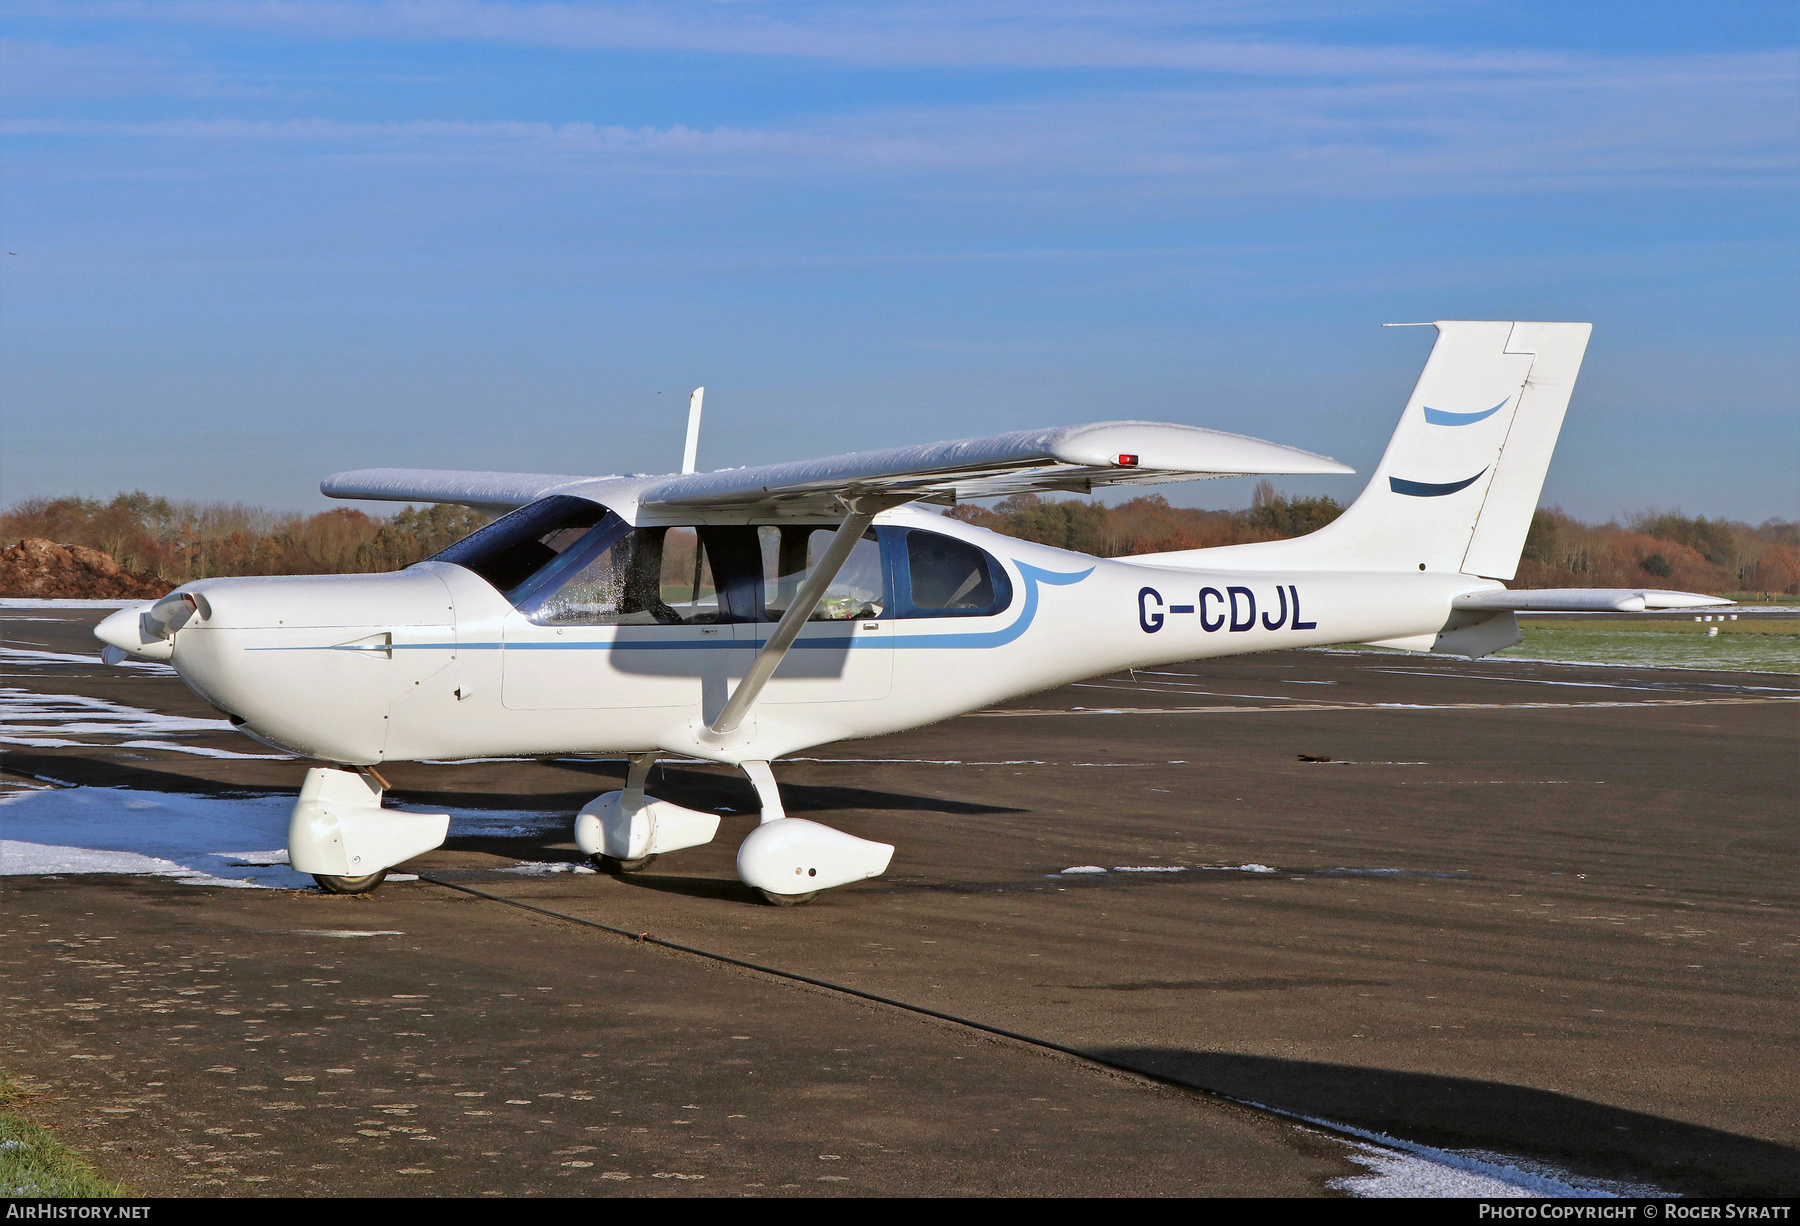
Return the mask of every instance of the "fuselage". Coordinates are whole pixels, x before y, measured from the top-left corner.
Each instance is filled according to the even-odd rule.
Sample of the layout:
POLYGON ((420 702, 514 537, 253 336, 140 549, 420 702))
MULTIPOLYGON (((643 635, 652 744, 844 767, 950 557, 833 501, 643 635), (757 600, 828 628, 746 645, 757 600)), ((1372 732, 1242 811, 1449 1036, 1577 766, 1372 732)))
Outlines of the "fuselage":
POLYGON ((831 524, 778 521, 700 527, 692 559, 669 545, 648 601, 656 616, 620 612, 629 602, 560 603, 549 580, 483 577, 481 565, 434 559, 391 574, 203 580, 186 586, 203 608, 173 634, 171 661, 187 683, 253 737, 297 754, 342 764, 502 755, 657 751, 731 762, 769 759, 828 741, 900 731, 1036 691, 1127 668, 1276 649, 1429 636, 1449 623, 1454 596, 1499 585, 1463 574, 1231 571, 1097 558, 1004 537, 931 512, 906 508, 881 515, 849 593, 808 624, 740 728, 723 738, 707 728, 774 628, 795 567, 804 566, 807 531, 829 532, 831 524))

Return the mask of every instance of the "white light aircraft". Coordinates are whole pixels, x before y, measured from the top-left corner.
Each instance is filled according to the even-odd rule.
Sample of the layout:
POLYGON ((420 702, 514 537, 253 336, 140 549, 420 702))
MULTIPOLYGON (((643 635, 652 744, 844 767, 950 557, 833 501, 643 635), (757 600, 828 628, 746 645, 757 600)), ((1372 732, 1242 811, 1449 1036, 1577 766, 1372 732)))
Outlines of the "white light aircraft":
POLYGON ((1253 474, 1342 474, 1353 470, 1312 452, 1191 426, 1132 421, 1085 424, 710 473, 695 472, 701 392, 692 399, 683 473, 610 477, 391 469, 337 473, 320 487, 331 497, 462 504, 506 513, 434 557, 393 574, 196 580, 151 604, 120 610, 96 628, 110 662, 131 655, 171 662, 187 684, 256 740, 328 764, 308 769, 290 824, 290 862, 335 892, 372 890, 393 866, 441 845, 449 818, 383 809, 383 762, 620 751, 630 761, 625 786, 587 803, 574 822, 578 846, 616 872, 713 840, 720 819, 644 793, 657 755, 703 758, 741 768, 757 791, 762 818, 736 856, 741 880, 778 905, 885 872, 894 848, 784 814, 771 762, 809 746, 913 728, 1020 695, 1123 669, 1284 648, 1354 642, 1476 658, 1521 641, 1515 610, 1630 611, 1729 604, 1713 597, 1649 589, 1508 591, 1591 330, 1587 323, 1441 322, 1431 355, 1371 482, 1337 521, 1298 539, 1105 560, 1008 538, 926 509, 972 498, 1253 474))

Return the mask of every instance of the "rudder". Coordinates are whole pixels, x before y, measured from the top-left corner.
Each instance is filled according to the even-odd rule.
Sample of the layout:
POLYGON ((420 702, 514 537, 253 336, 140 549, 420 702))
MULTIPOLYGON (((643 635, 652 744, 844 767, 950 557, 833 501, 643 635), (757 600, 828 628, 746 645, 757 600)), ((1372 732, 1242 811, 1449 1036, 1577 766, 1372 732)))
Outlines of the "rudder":
POLYGON ((1515 322, 1506 347, 1507 354, 1532 353, 1532 366, 1520 391, 1510 427, 1498 453, 1495 469, 1460 568, 1462 572, 1506 581, 1514 577, 1592 329, 1590 324, 1515 322))

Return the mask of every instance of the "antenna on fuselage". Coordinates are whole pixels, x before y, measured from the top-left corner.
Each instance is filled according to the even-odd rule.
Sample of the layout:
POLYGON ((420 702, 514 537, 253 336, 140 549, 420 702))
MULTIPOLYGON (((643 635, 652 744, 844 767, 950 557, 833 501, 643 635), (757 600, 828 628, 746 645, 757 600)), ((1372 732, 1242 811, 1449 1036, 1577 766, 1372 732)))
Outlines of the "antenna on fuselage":
POLYGON ((688 423, 681 473, 688 474, 696 472, 697 450, 704 392, 704 387, 700 387, 691 392, 688 423))

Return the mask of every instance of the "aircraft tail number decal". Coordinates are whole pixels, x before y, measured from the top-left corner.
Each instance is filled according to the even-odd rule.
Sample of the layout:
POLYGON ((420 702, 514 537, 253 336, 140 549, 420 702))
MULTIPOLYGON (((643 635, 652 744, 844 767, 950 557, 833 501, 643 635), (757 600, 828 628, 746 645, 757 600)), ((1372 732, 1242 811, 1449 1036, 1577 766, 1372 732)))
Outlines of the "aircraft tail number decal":
POLYGON ((1196 614, 1204 631, 1248 632, 1258 626, 1271 631, 1286 627, 1302 631, 1317 629, 1318 622, 1303 620, 1298 585, 1277 585, 1273 603, 1264 603, 1260 616, 1255 593, 1249 587, 1229 585, 1222 590, 1209 586, 1201 588, 1195 604, 1166 604, 1159 590, 1148 586, 1141 588, 1138 597, 1138 616, 1141 629, 1149 635, 1160 631, 1171 616, 1196 614))

